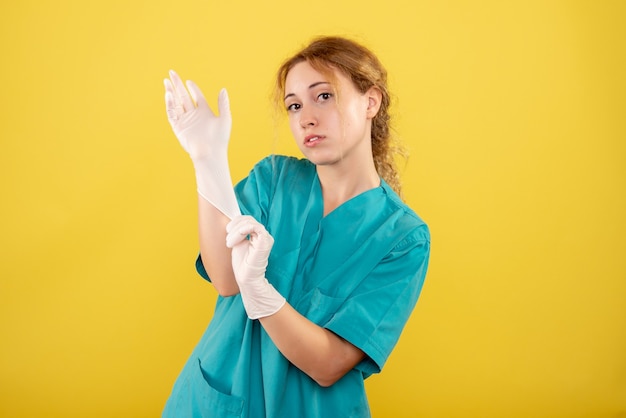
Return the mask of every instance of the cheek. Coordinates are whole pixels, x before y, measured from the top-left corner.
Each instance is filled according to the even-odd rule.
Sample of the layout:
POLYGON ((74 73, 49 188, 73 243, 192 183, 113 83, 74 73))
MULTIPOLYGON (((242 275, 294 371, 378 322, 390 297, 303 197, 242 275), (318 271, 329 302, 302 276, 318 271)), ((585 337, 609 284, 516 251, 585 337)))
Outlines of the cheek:
POLYGON ((299 126, 299 122, 296 116, 290 116, 289 119, 289 126, 292 133, 295 137, 298 128, 299 126))

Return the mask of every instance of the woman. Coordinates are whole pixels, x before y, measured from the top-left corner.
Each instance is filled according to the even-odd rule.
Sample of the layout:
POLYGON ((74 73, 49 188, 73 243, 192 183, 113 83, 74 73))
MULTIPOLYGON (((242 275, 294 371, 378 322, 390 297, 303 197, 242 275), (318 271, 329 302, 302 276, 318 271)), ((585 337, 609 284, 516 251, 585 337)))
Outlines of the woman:
POLYGON ((227 91, 221 90, 218 100, 219 116, 214 115, 196 84, 187 81, 187 88, 173 71, 165 82, 167 114, 175 134, 193 161, 199 194, 200 255, 196 264, 198 272, 215 286, 219 295, 212 321, 177 380, 162 416, 172 417, 369 417, 370 413, 364 389, 364 378, 380 371, 396 343, 420 293, 428 263, 430 239, 427 227, 402 201, 392 187, 399 189, 390 142, 386 71, 368 49, 348 39, 333 37, 319 38, 284 63, 278 71, 276 93, 287 112, 291 131, 305 159, 277 156, 265 157, 233 190, 226 155, 231 123, 227 91))

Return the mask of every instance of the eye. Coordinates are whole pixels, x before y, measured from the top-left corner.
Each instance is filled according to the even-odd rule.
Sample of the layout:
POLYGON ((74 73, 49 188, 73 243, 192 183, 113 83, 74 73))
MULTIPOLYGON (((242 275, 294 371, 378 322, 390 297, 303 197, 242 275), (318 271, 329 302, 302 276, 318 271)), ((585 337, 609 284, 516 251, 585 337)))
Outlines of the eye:
POLYGON ((318 97, 318 101, 324 101, 328 100, 333 96, 331 93, 325 92, 320 94, 316 97, 318 97))
POLYGON ((291 103, 293 104, 289 104, 286 108, 287 111, 290 112, 296 111, 300 109, 301 107, 301 105, 297 103, 291 103))

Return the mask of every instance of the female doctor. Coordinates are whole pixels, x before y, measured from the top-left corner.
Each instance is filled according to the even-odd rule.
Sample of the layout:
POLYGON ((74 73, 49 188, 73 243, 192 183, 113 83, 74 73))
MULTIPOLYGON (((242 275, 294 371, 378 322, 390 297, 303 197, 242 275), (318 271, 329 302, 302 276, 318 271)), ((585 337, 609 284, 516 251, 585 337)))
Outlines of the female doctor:
POLYGON ((227 91, 221 90, 218 99, 219 116, 213 113, 199 88, 191 80, 185 84, 173 70, 165 81, 166 112, 173 131, 194 164, 198 192, 200 253, 196 265, 199 274, 211 282, 219 294, 213 319, 178 377, 164 410, 163 417, 370 417, 363 380, 373 373, 380 372, 417 301, 425 277, 431 240, 427 226, 399 197, 399 187, 389 129, 389 95, 386 84, 386 71, 372 52, 351 40, 338 37, 319 37, 279 67, 275 92, 288 116, 291 132, 305 159, 273 155, 261 160, 233 190, 227 159, 227 146, 232 128, 227 91))

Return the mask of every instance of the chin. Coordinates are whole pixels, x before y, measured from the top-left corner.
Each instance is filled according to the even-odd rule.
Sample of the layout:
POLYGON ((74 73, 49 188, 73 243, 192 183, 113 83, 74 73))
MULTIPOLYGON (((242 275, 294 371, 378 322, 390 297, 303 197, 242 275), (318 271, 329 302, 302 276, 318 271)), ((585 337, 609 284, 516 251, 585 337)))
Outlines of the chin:
POLYGON ((335 164, 342 160, 340 159, 342 158, 335 158, 328 156, 324 156, 306 155, 305 153, 305 157, 312 163, 317 166, 330 166, 335 164))

